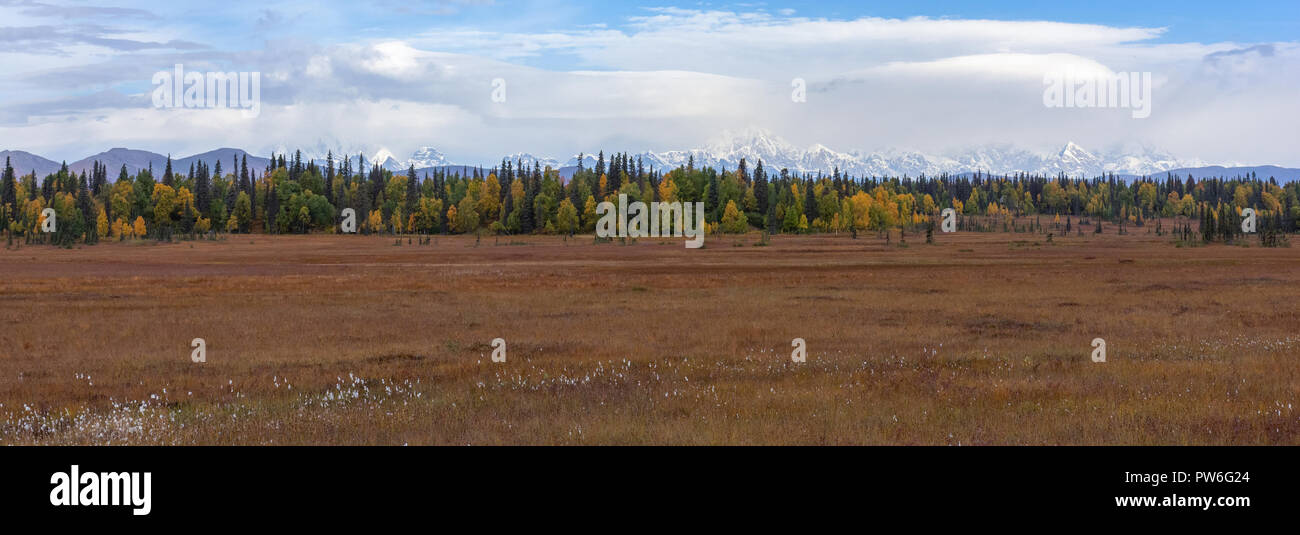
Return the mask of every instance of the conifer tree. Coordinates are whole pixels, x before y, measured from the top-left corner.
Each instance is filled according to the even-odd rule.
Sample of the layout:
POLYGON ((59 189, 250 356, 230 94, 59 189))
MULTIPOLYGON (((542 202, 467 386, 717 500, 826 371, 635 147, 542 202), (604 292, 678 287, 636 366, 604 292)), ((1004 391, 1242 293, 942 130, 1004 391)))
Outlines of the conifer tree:
POLYGON ((167 158, 165 170, 163 178, 163 184, 175 188, 175 178, 173 173, 171 156, 168 154, 167 158))
POLYGON ((12 166, 10 157, 6 156, 6 161, 2 177, 0 180, 0 208, 6 209, 5 219, 13 219, 13 211, 17 209, 16 188, 16 179, 14 170, 12 166))

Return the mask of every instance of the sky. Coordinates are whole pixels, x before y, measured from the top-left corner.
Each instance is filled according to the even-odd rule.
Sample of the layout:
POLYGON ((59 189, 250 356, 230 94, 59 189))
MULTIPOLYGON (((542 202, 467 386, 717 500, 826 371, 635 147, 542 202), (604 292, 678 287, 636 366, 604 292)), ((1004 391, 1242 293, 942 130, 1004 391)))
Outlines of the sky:
POLYGON ((701 147, 729 131, 761 129, 798 146, 823 145, 839 151, 917 150, 930 153, 1005 143, 1046 153, 1072 141, 1093 150, 1119 146, 1146 147, 1212 163, 1300 165, 1300 2, 938 1, 882 2, 585 2, 478 0, 343 2, 259 0, 98 3, 94 0, 0 0, 0 149, 26 150, 56 160, 75 160, 116 146, 184 156, 221 147, 239 147, 261 155, 300 148, 310 154, 389 151, 401 161, 421 146, 435 147, 457 163, 493 163, 505 154, 524 153, 565 159, 580 151, 660 151, 701 147), (157 108, 153 98, 155 74, 180 64, 189 72, 260 72, 260 112, 254 117, 233 109, 157 108), (1151 114, 1138 119, 1127 109, 1044 106, 1045 74, 1068 71, 1103 77, 1132 72, 1151 72, 1151 114), (798 79, 805 99, 792 98, 798 79))

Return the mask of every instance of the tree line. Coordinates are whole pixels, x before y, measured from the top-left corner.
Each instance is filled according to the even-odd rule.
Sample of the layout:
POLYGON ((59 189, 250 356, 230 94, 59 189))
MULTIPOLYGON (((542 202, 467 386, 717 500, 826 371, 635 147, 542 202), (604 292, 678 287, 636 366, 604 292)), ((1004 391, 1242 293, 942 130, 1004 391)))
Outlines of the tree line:
POLYGON ((626 195, 629 202, 704 202, 708 233, 743 233, 757 228, 770 233, 821 233, 932 229, 939 212, 948 207, 974 222, 962 227, 973 230, 996 230, 987 220, 1002 221, 1003 230, 1018 229, 1015 220, 1024 216, 1067 217, 1067 233, 1075 218, 1110 222, 1124 230, 1156 220, 1158 234, 1164 232, 1162 219, 1176 218, 1174 233, 1199 233, 1202 241, 1234 241, 1243 208, 1253 208, 1270 236, 1294 233, 1300 220, 1300 183, 1280 184, 1272 177, 1142 177, 1129 181, 1110 175, 1089 179, 1025 174, 991 175, 980 173, 931 177, 855 177, 834 169, 828 174, 775 171, 741 160, 735 169, 696 166, 693 159, 673 169, 647 168, 641 158, 627 153, 598 154, 594 168, 581 164, 567 181, 554 169, 532 162, 504 160, 493 168, 440 168, 419 173, 413 168, 396 173, 364 159, 327 155, 324 165, 303 160, 300 150, 293 155, 273 155, 266 169, 249 169, 246 155, 228 162, 196 162, 185 172, 177 172, 169 156, 159 180, 151 166, 131 175, 124 165, 111 183, 106 166, 94 161, 89 172, 72 173, 67 166, 38 180, 34 172, 18 177, 7 158, 0 187, 0 216, 9 243, 92 244, 104 239, 121 240, 213 237, 222 233, 336 233, 343 208, 356 210, 359 233, 418 234, 469 233, 522 234, 576 234, 594 230, 598 203, 626 195), (57 232, 40 232, 46 207, 56 212, 57 232))

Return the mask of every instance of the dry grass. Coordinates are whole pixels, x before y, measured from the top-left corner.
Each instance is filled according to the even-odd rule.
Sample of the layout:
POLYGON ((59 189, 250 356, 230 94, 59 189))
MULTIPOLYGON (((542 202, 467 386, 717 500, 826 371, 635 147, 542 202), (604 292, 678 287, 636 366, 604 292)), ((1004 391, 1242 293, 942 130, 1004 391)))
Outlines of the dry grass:
POLYGON ((538 236, 476 242, 472 237, 439 237, 435 244, 394 246, 393 238, 349 236, 235 236, 221 242, 103 245, 72 250, 36 246, 0 252, 0 444, 1297 444, 1300 431, 1300 282, 1300 248, 1178 247, 1148 234, 1057 237, 1051 245, 1041 235, 962 233, 926 246, 913 234, 906 249, 866 236, 775 237, 769 247, 753 247, 758 237, 711 237, 702 251, 652 239, 628 246, 538 236), (1089 358, 1093 337, 1106 338, 1110 362, 1095 365, 1089 358), (489 340, 508 339, 508 363, 491 363, 489 340), (189 341, 206 338, 208 363, 191 364, 189 341), (790 340, 807 339, 808 363, 790 363, 790 340))

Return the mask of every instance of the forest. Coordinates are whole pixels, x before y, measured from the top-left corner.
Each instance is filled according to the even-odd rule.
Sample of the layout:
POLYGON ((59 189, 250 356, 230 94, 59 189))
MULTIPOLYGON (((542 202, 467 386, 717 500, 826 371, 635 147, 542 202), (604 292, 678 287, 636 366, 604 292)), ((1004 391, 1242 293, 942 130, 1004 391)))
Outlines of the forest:
POLYGON ((1268 246, 1284 245, 1300 223, 1300 183, 1279 184, 1275 178, 1174 176, 1123 179, 1112 175, 1089 179, 1027 175, 992 176, 980 173, 932 177, 852 177, 835 170, 815 174, 765 169, 761 160, 752 167, 743 159, 735 169, 696 167, 693 162, 670 170, 647 169, 641 160, 627 153, 599 154, 593 169, 580 166, 567 181, 553 168, 503 160, 498 166, 461 173, 443 170, 394 172, 357 157, 358 169, 352 169, 352 158, 328 155, 323 165, 303 160, 300 150, 293 155, 274 155, 266 169, 249 169, 247 159, 195 163, 186 171, 172 169, 171 158, 158 178, 152 166, 131 176, 124 165, 111 183, 107 167, 96 162, 88 175, 63 169, 38 179, 33 172, 19 177, 7 158, 0 188, 0 220, 4 221, 7 244, 48 244, 67 247, 101 241, 203 239, 238 233, 337 233, 341 210, 352 207, 359 216, 358 232, 365 234, 574 234, 591 232, 597 221, 596 203, 627 195, 629 201, 704 202, 708 233, 744 233, 757 229, 769 234, 874 232, 887 237, 892 230, 933 233, 940 210, 952 207, 962 218, 960 230, 1057 233, 1103 232, 1107 223, 1120 235, 1141 227, 1184 243, 1242 242, 1241 219, 1244 208, 1255 210, 1260 244, 1268 246), (41 231, 47 207, 57 216, 53 232, 41 231))

